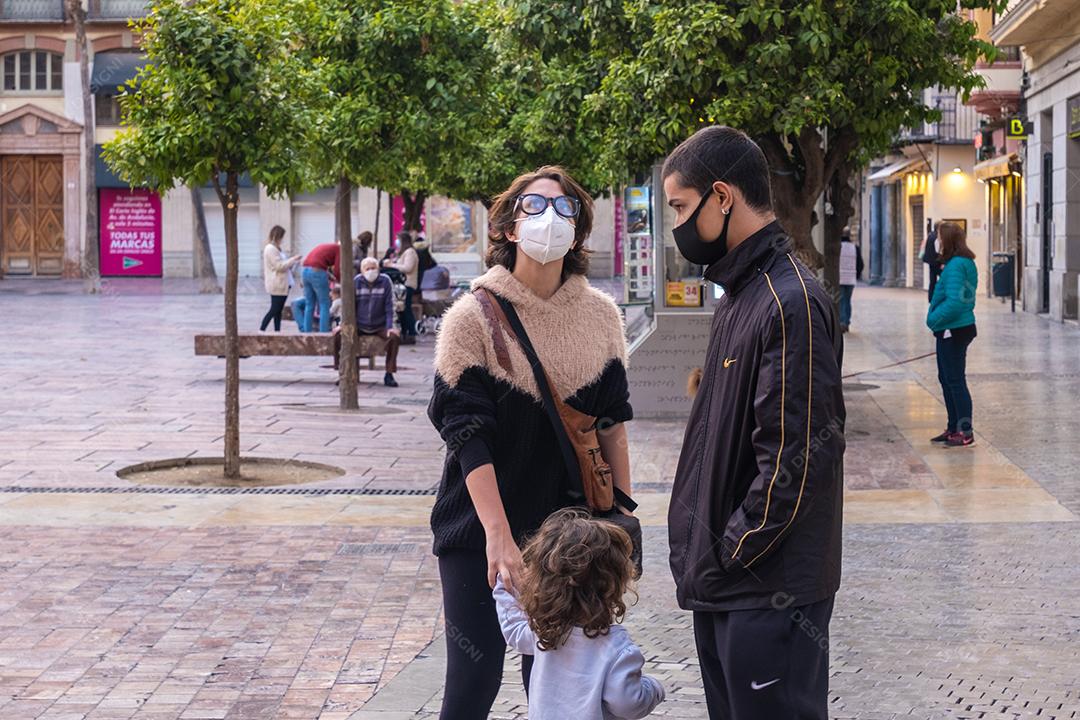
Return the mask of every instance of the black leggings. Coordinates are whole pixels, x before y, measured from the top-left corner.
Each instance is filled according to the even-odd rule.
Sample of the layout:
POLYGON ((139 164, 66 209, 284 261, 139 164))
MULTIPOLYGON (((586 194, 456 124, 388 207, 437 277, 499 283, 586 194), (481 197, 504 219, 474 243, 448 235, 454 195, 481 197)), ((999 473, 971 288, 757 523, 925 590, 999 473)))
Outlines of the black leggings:
MULTIPOLYGON (((443 593, 447 655, 446 681, 440 720, 485 720, 501 686, 506 645, 501 630, 491 589, 487 582, 487 564, 485 552, 472 550, 443 551, 438 560, 443 593)), ((522 655, 522 680, 527 693, 533 656, 522 655)))
POLYGON ((274 321, 274 330, 279 332, 281 328, 282 315, 287 299, 287 295, 271 295, 271 307, 262 320, 260 327, 260 331, 265 331, 271 319, 274 321))
POLYGON ((404 299, 404 308, 400 315, 399 319, 402 327, 402 336, 414 336, 417 334, 416 327, 416 319, 413 310, 413 300, 416 290, 407 286, 404 299))

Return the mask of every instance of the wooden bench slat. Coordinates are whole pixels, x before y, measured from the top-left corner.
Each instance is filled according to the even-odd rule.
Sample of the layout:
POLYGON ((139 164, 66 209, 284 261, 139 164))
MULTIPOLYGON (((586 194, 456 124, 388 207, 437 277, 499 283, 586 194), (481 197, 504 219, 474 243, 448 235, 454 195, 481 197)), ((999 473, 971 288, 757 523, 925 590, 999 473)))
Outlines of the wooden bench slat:
MULTIPOLYGON (((249 356, 333 356, 333 337, 331 333, 319 333, 289 334, 242 334, 238 335, 239 354, 249 356)), ((197 334, 194 339, 195 355, 200 356, 221 356, 225 354, 225 338, 223 333, 197 334)), ((369 358, 386 353, 386 341, 374 336, 359 336, 355 356, 369 358)))

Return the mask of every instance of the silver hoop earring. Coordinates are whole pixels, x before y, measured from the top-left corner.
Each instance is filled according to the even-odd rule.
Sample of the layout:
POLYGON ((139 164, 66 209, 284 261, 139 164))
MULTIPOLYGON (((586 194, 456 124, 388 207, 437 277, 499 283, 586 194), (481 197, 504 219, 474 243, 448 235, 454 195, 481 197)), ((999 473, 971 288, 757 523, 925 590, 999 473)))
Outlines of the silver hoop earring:
POLYGON ((726 208, 728 209, 723 209, 721 210, 722 214, 727 215, 730 213, 730 208, 726 208))

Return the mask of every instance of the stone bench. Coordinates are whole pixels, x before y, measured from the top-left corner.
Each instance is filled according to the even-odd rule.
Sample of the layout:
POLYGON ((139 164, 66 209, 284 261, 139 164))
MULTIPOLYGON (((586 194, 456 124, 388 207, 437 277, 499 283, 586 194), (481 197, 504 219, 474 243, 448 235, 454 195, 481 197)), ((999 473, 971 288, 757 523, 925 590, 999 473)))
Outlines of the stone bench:
MULTIPOLYGON (((314 333, 299 334, 282 333, 272 334, 242 334, 238 336, 239 356, 323 356, 334 357, 334 339, 332 333, 314 333)), ((223 357, 225 353, 225 333, 196 334, 194 340, 195 355, 223 357)), ((363 335, 357 338, 356 349, 356 357, 369 359, 369 369, 375 369, 375 358, 381 355, 385 355, 387 342, 376 336, 363 335)))

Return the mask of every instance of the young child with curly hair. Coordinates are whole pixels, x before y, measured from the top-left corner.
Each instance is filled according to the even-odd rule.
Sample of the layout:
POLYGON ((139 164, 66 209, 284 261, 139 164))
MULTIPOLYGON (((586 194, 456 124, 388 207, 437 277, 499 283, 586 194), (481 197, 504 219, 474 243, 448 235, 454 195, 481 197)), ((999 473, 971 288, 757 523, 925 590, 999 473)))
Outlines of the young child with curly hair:
POLYGON ((635 570, 631 559, 632 543, 626 532, 615 524, 594 519, 584 510, 569 508, 551 514, 523 550, 524 572, 516 583, 517 599, 498 578, 494 592, 499 619, 506 642, 520 653, 534 656, 529 687, 529 716, 531 720, 634 720, 647 716, 666 696, 658 679, 642 674, 644 656, 621 623, 627 608, 622 596, 630 589, 635 570))

